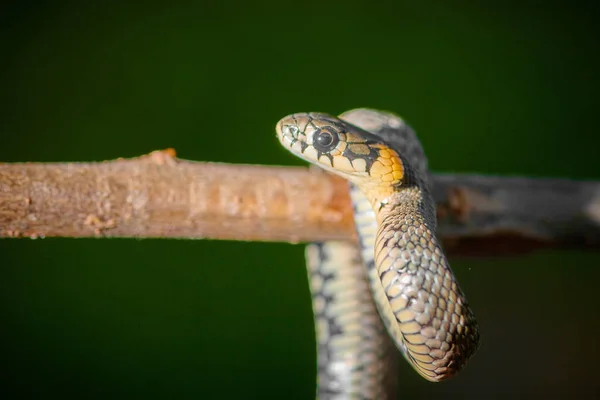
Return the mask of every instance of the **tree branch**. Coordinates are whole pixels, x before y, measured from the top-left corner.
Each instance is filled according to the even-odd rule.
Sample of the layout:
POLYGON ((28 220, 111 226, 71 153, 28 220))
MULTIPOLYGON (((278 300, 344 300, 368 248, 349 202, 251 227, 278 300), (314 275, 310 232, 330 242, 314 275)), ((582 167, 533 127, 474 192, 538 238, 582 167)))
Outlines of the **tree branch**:
MULTIPOLYGON (((337 239, 355 239, 351 208, 346 182, 328 174, 307 168, 205 163, 177 159, 171 149, 136 158, 94 163, 28 163, 0 164, 0 237, 77 237, 196 238, 298 242, 337 239)), ((565 180, 513 178, 470 175, 434 175, 434 196, 438 205, 439 233, 447 248, 454 253, 514 253, 543 246, 600 248, 600 182, 581 182, 565 180)))

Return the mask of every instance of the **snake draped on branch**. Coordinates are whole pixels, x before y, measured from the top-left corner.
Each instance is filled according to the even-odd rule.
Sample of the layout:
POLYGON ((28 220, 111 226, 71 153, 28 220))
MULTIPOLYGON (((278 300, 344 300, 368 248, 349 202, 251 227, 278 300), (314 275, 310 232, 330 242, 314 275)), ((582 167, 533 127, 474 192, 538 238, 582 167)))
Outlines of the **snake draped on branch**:
POLYGON ((354 109, 336 117, 321 113, 300 113, 289 115, 278 122, 276 129, 280 142, 295 155, 349 181, 360 248, 351 243, 337 242, 312 243, 306 251, 317 337, 318 374, 317 397, 323 399, 346 398, 381 399, 394 397, 396 381, 394 345, 421 376, 430 381, 441 381, 455 375, 479 347, 479 328, 470 307, 451 270, 435 233, 436 229, 435 204, 430 194, 428 165, 422 146, 411 128, 399 117, 390 113, 367 109, 354 109))

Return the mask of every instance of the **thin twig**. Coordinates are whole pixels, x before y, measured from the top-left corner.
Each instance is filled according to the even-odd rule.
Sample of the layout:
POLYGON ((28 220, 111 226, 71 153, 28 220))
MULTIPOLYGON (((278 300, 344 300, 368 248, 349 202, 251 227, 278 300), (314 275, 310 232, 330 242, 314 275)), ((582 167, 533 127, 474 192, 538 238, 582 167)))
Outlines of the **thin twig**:
MULTIPOLYGON (((0 165, 0 237, 80 237, 195 238, 297 242, 355 238, 351 208, 345 181, 319 171, 306 168, 205 163, 177 159, 171 149, 136 158, 94 163, 20 163, 0 165)), ((470 175, 434 175, 434 196, 438 204, 439 224, 438 232, 448 249, 454 253, 510 254, 543 246, 600 248, 600 182, 582 182, 565 180, 498 177, 470 175)))

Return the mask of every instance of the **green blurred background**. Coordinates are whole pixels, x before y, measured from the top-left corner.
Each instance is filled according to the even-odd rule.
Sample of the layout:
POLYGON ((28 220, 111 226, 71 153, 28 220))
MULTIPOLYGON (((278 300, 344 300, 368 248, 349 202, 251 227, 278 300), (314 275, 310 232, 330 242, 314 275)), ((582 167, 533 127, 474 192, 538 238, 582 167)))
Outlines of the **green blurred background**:
MULTIPOLYGON (((0 5, 0 161, 91 161, 134 156, 173 146, 181 158, 236 163, 301 165, 300 161, 281 149, 274 136, 274 125, 280 117, 296 111, 338 112, 364 106, 392 110, 404 116, 419 132, 434 171, 599 179, 597 129, 599 52, 596 7, 584 3, 514 2, 503 5, 488 3, 361 1, 295 3, 279 0, 243 5, 232 2, 209 5, 107 5, 102 2, 16 2, 0 5)), ((175 240, 0 240, 0 398, 92 398, 311 399, 315 393, 315 359, 311 306, 301 245, 175 240)), ((421 379, 403 361, 400 375, 403 398, 531 398, 532 393, 549 397, 590 398, 599 395, 598 364, 600 254, 557 250, 522 256, 481 259, 450 259, 479 319, 484 345, 465 371, 448 383, 432 384, 421 379)))

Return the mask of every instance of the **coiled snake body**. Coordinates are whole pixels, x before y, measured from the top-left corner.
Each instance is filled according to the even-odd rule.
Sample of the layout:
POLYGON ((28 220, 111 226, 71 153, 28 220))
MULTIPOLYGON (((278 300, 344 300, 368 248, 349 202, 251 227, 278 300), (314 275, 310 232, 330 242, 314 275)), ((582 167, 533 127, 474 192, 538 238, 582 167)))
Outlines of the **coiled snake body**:
POLYGON ((449 378, 462 368, 479 345, 479 330, 474 316, 450 268, 435 234, 436 227, 435 204, 430 194, 427 161, 417 136, 400 118, 390 113, 366 109, 355 109, 336 117, 319 113, 300 113, 284 117, 277 125, 277 134, 282 144, 296 155, 349 181, 359 242, 360 252, 351 244, 340 242, 313 243, 306 248, 318 344, 318 382, 317 397, 322 398, 385 398, 393 396, 395 379, 392 342, 420 375, 431 381, 439 381, 449 378))

